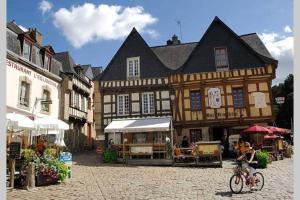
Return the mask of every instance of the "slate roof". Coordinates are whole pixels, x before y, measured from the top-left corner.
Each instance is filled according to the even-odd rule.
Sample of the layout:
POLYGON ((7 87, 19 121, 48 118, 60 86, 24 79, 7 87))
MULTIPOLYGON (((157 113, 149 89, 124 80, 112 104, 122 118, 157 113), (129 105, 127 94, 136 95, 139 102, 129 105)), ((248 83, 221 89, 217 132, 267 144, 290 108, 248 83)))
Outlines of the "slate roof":
POLYGON ((75 70, 74 69, 74 68, 76 65, 73 59, 69 54, 69 52, 58 52, 60 53, 56 53, 53 57, 58 60, 62 63, 62 72, 70 73, 74 73, 76 74, 75 70))
POLYGON ((105 81, 112 80, 127 80, 127 58, 132 57, 140 57, 140 78, 146 78, 165 77, 172 71, 165 66, 151 49, 134 27, 131 32, 114 56, 104 71, 101 76, 101 80, 105 81))
MULTIPOLYGON (((195 42, 178 44, 173 44, 149 47, 145 41, 135 29, 133 29, 114 56, 102 74, 101 79, 99 75, 97 78, 103 80, 126 80, 127 68, 126 59, 129 57, 133 57, 140 56, 141 78, 160 77, 165 77, 174 72, 191 73, 205 72, 212 71, 216 71, 215 62, 214 48, 219 47, 226 47, 228 53, 229 69, 238 69, 258 67, 264 66, 266 64, 274 64, 276 68, 279 62, 275 59, 274 59, 256 33, 253 33, 239 36, 217 17, 216 16, 203 35, 199 42, 195 42)), ((95 75, 93 79, 97 79, 95 75)))
POLYGON ((162 62, 165 66, 173 70, 175 70, 182 66, 188 58, 191 53, 197 44, 197 42, 194 42, 190 43, 186 43, 175 45, 170 45, 158 46, 150 47, 153 51, 162 62))
POLYGON ((242 39, 251 47, 258 53, 262 55, 271 59, 274 59, 267 49, 266 47, 260 39, 258 35, 255 33, 251 33, 249 34, 241 35, 240 38, 242 39))
POLYGON ((16 24, 14 20, 12 21, 7 23, 7 28, 8 28, 14 32, 18 34, 21 34, 25 32, 16 24))

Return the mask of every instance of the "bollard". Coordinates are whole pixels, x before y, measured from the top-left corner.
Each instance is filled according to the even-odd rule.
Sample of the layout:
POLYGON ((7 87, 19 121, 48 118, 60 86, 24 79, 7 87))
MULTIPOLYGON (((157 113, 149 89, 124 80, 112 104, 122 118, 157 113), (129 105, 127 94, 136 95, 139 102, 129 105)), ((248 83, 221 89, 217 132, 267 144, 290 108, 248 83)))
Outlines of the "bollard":
POLYGON ((35 164, 32 162, 31 161, 28 165, 27 169, 26 170, 27 174, 26 172, 26 182, 25 186, 27 190, 31 189, 35 187, 35 164))

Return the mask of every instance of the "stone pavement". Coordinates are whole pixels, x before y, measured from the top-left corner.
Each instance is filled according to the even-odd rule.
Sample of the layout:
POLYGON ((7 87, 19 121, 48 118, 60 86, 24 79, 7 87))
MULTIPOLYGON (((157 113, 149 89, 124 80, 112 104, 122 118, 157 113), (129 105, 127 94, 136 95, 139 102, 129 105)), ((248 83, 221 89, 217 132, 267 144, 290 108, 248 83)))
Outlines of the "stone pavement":
POLYGON ((72 169, 72 178, 66 182, 61 184, 44 187, 39 187, 31 191, 21 190, 14 190, 7 193, 7 199, 16 200, 47 200, 66 199, 70 200, 77 199, 87 200, 92 199, 98 200, 107 199, 156 199, 162 200, 167 199, 171 200, 176 199, 236 199, 293 199, 293 159, 286 159, 274 162, 265 169, 261 170, 265 178, 265 185, 262 191, 258 191, 250 193, 248 187, 244 188, 243 193, 235 195, 230 192, 229 184, 229 180, 232 174, 232 166, 230 162, 225 162, 223 168, 202 168, 180 167, 153 167, 147 166, 143 167, 135 166, 112 165, 100 164, 99 159, 93 154, 81 154, 73 156, 74 162, 72 169))

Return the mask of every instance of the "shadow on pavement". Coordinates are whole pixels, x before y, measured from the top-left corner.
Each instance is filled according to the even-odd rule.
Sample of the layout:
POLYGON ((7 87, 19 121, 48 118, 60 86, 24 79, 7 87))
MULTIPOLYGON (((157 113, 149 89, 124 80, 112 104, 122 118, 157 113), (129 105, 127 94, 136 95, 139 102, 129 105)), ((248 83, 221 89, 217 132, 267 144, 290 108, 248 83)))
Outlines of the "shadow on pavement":
POLYGON ((232 193, 231 191, 226 191, 228 192, 216 192, 215 195, 218 195, 222 197, 232 197, 234 195, 247 194, 251 192, 247 191, 249 192, 245 191, 241 191, 241 193, 237 194, 232 193))

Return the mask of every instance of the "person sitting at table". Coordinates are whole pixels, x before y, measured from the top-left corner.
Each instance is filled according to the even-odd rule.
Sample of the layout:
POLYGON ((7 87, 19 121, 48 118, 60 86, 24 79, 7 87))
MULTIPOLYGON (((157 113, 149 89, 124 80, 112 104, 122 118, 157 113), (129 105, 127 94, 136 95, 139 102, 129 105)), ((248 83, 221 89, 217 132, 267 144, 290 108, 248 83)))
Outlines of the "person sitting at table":
POLYGON ((183 147, 181 148, 188 148, 189 146, 188 137, 186 136, 184 136, 182 142, 181 146, 183 147))
POLYGON ((180 147, 179 149, 179 144, 175 143, 174 148, 174 153, 176 157, 175 156, 175 160, 180 161, 182 161, 184 156, 183 153, 182 154, 180 147))

